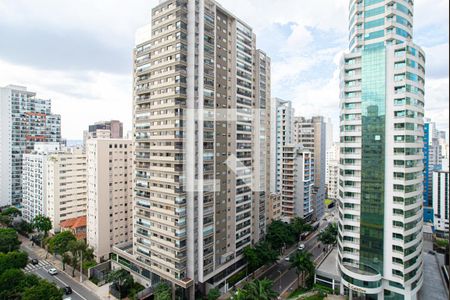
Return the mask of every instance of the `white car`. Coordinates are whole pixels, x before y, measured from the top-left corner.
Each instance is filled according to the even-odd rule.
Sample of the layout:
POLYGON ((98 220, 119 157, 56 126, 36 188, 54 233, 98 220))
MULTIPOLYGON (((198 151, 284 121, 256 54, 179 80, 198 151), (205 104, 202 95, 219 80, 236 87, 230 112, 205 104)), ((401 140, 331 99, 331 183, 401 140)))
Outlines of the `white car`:
POLYGON ((288 256, 283 259, 288 262, 290 261, 290 257, 288 256))
POLYGON ((298 248, 299 251, 303 251, 305 249, 305 245, 304 244, 300 244, 298 248))
POLYGON ((57 269, 53 268, 50 268, 48 271, 49 274, 52 275, 57 275, 58 273, 57 269))

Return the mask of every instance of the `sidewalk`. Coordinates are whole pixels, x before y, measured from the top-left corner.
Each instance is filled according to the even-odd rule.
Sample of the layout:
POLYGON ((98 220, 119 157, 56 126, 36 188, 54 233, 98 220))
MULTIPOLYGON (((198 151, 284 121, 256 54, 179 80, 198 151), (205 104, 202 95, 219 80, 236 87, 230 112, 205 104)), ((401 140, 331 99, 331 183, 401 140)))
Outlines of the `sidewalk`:
MULTIPOLYGON (((72 272, 73 268, 69 265, 66 264, 66 269, 67 270, 63 271, 62 261, 54 255, 50 253, 47 254, 46 250, 36 245, 33 246, 33 243, 28 239, 20 235, 19 236, 19 240, 22 242, 21 247, 25 248, 26 252, 31 252, 36 255, 39 260, 45 260, 49 262, 56 267, 59 271, 64 273, 75 280, 75 281, 79 282, 80 278, 80 272, 76 269, 74 273, 75 277, 72 277, 72 272)), ((114 297, 109 295, 109 287, 107 284, 100 287, 96 285, 88 279, 88 277, 83 274, 81 284, 86 288, 95 294, 102 299, 115 299, 114 297)))

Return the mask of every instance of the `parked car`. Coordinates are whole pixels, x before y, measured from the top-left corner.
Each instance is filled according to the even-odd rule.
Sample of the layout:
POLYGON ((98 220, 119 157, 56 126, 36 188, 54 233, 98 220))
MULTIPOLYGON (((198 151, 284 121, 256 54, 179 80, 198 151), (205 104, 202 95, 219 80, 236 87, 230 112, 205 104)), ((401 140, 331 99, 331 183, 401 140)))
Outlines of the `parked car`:
POLYGON ((290 261, 290 257, 288 256, 283 259, 288 262, 290 261))
POLYGON ((53 268, 50 268, 48 271, 49 274, 52 275, 57 275, 58 273, 57 269, 53 268))
POLYGON ((304 244, 300 244, 298 247, 299 252, 300 251, 303 251, 305 249, 305 245, 304 244))
POLYGON ((31 264, 36 265, 39 263, 38 259, 33 258, 32 260, 31 258, 31 264))
POLYGON ((69 295, 72 294, 72 290, 70 286, 66 286, 63 288, 65 295, 69 295))

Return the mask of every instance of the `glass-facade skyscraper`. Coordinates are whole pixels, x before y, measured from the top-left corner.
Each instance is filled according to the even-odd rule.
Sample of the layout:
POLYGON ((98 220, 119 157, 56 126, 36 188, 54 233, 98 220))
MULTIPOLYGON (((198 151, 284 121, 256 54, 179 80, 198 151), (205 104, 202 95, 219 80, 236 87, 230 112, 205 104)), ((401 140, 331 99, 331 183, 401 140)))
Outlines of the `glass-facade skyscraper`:
POLYGON ((342 279, 341 291, 349 296, 370 299, 415 299, 423 281, 423 261, 422 257, 423 241, 423 134, 425 67, 425 55, 422 49, 413 42, 413 0, 351 0, 349 5, 350 13, 349 53, 344 55, 341 66, 340 166, 339 195, 339 234, 338 238, 339 266, 342 279))

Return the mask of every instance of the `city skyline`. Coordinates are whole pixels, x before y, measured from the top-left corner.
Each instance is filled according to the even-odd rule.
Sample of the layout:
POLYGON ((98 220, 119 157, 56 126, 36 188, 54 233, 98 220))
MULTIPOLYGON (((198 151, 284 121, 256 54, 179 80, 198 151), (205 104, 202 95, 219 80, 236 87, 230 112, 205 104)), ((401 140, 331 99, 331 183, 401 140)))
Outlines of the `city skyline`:
MULTIPOLYGON (((110 118, 123 120, 125 132, 131 129, 132 65, 132 54, 130 50, 134 44, 134 32, 148 21, 151 7, 156 5, 158 1, 133 1, 124 12, 123 4, 99 3, 86 9, 87 2, 78 2, 76 6, 58 4, 53 1, 46 1, 50 9, 45 12, 31 4, 20 1, 1 1, 0 6, 0 34, 12 41, 0 49, 0 68, 5 71, 0 74, 0 85, 16 84, 27 86, 45 99, 51 98, 56 111, 62 115, 62 136, 69 139, 82 140, 82 131, 93 122, 110 118), (40 40, 46 40, 36 48, 18 47, 20 40, 26 38, 38 45, 40 40), (105 104, 110 109, 104 110, 105 104)), ((338 70, 339 58, 348 43, 347 32, 347 19, 348 1, 330 1, 326 3, 302 5, 296 1, 282 1, 276 4, 266 1, 248 1, 242 5, 232 0, 224 0, 219 3, 247 21, 258 36, 257 45, 265 50, 272 59, 273 79, 273 96, 292 100, 297 113, 308 117, 319 114, 332 118, 333 124, 338 123, 339 85, 338 70)), ((427 103, 425 116, 437 123, 439 129, 448 130, 448 26, 441 26, 448 23, 448 2, 424 0, 418 0, 415 4, 415 36, 418 43, 422 45, 427 55, 427 103)), ((335 138, 338 129, 335 125, 335 138)))

